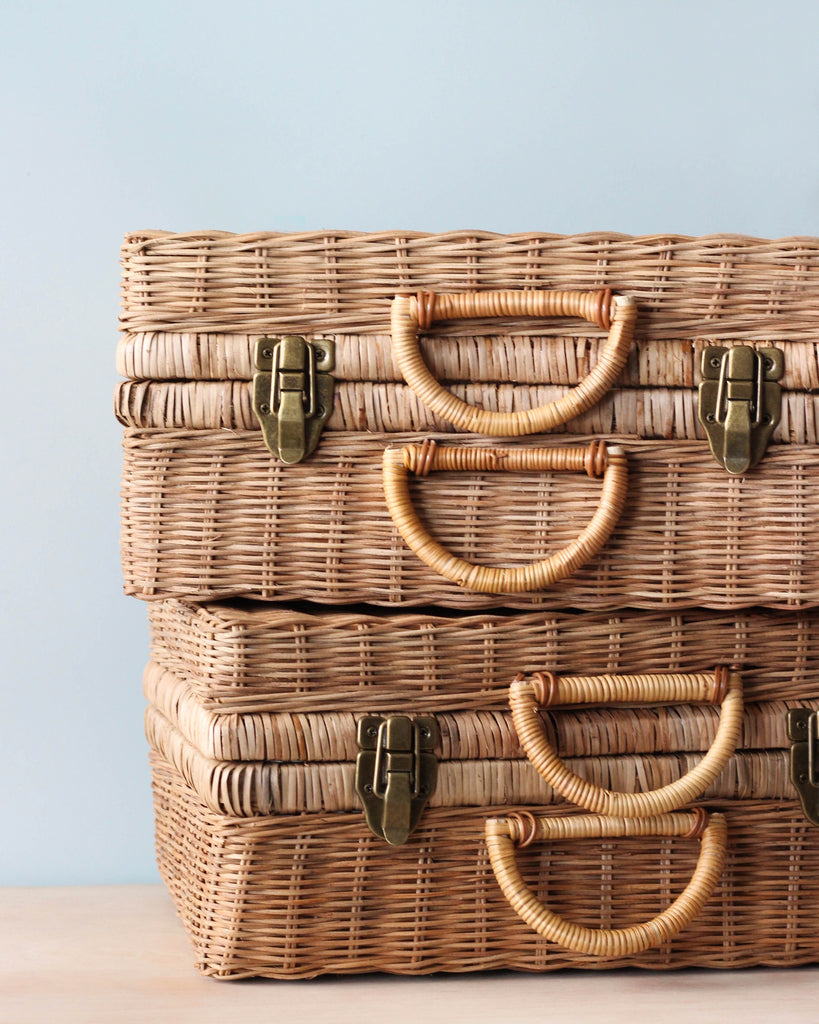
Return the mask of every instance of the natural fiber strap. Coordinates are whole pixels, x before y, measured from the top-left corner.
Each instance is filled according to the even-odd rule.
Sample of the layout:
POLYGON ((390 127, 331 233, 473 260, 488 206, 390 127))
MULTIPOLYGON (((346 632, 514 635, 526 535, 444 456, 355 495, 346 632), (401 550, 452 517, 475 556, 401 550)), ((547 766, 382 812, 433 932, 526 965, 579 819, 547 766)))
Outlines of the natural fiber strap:
POLYGON ((516 436, 547 431, 567 422, 596 404, 610 388, 625 365, 633 336, 637 307, 632 297, 617 296, 613 300, 609 289, 591 292, 522 290, 438 295, 422 291, 417 297, 397 296, 391 305, 391 333, 394 359, 407 383, 426 406, 462 431, 498 436, 516 436), (505 413, 477 408, 452 395, 434 377, 425 363, 418 344, 418 329, 427 329, 433 320, 497 317, 516 317, 570 316, 583 318, 609 330, 609 337, 594 368, 568 394, 539 408, 505 413))
POLYGON ((713 892, 722 872, 727 846, 727 826, 723 814, 712 814, 709 820, 696 812, 671 814, 642 819, 603 817, 592 815, 533 818, 522 826, 518 816, 487 819, 485 834, 490 862, 501 889, 515 912, 540 935, 569 949, 596 956, 613 957, 631 955, 661 945, 688 925, 701 911, 713 892), (703 825, 700 856, 689 884, 665 911, 647 922, 622 929, 593 929, 569 922, 546 908, 526 885, 516 864, 516 842, 525 837, 545 841, 652 836, 667 837, 693 837, 698 835, 703 825))
POLYGON ((401 449, 386 449, 383 458, 383 482, 387 507, 399 533, 420 559, 437 572, 462 587, 480 593, 517 593, 540 590, 570 575, 601 550, 614 528, 624 507, 627 487, 627 464, 624 450, 594 442, 587 447, 527 449, 438 447, 429 440, 420 446, 409 445, 401 449), (559 471, 587 472, 591 476, 603 476, 600 500, 592 519, 578 537, 560 550, 543 559, 522 567, 500 568, 476 565, 451 554, 430 535, 418 518, 410 498, 408 474, 426 475, 435 470, 544 472, 559 471))
POLYGON ((522 746, 535 769, 555 790, 572 803, 599 814, 642 818, 655 816, 675 809, 698 798, 723 770, 741 737, 743 709, 741 676, 720 667, 712 674, 682 674, 613 675, 556 678, 549 673, 537 673, 528 679, 519 676, 511 683, 509 698, 513 721, 522 746), (657 790, 639 793, 616 793, 599 787, 579 777, 568 769, 550 743, 538 711, 539 706, 554 705, 627 703, 712 702, 721 704, 720 722, 713 744, 698 765, 681 778, 657 790))

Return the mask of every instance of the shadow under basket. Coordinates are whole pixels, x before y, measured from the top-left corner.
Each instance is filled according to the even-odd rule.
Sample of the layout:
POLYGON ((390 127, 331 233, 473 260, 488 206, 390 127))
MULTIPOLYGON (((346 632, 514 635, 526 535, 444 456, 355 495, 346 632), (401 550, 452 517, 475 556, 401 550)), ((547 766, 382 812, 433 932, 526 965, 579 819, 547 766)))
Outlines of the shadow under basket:
MULTIPOLYGON (((262 977, 289 978, 379 971, 405 975, 502 969, 533 971, 634 966, 653 969, 689 967, 735 968, 756 965, 795 966, 819 961, 819 831, 809 824, 796 801, 750 800, 708 801, 707 808, 727 816, 728 852, 720 883, 698 918, 670 941, 636 956, 605 958, 571 952, 540 937, 517 917, 496 883, 483 837, 486 819, 509 808, 429 808, 406 845, 392 848, 369 832, 360 813, 313 813, 230 818, 208 808, 166 759, 152 752, 158 865, 194 946, 197 966, 204 974, 223 978, 262 977)), ((675 837, 538 843, 518 851, 519 870, 538 898, 563 917, 589 927, 626 927, 659 914, 686 885, 697 861, 697 843, 675 837)), ((577 813, 569 805, 545 808, 552 817, 577 813)))

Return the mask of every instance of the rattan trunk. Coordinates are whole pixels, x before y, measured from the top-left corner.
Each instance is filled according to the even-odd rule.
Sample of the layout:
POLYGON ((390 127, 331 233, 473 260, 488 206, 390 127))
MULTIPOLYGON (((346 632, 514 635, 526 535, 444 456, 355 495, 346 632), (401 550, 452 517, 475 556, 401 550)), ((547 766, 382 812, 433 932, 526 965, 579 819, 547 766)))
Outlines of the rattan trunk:
POLYGON ((701 239, 466 235, 147 235, 129 236, 123 249, 124 301, 119 367, 130 378, 117 388, 116 412, 126 427, 123 502, 123 560, 127 592, 143 598, 247 596, 252 599, 461 607, 687 608, 813 607, 819 604, 819 542, 815 390, 819 382, 814 326, 819 302, 819 243, 809 238, 770 242, 724 236, 701 239), (294 466, 271 457, 251 407, 253 343, 288 332, 335 343, 334 388, 316 451, 294 466), (713 458, 696 410, 703 355, 738 347, 776 355, 781 393, 767 454, 750 473, 729 475, 713 458), (533 561, 555 563, 533 581, 507 579, 533 561), (432 544, 443 549, 422 561, 413 553, 432 544), (432 461, 422 446, 439 443, 432 461), (388 474, 410 476, 386 486, 388 474))
POLYGON ((219 977, 310 977, 324 973, 468 971, 491 969, 793 965, 819 961, 819 885, 813 881, 819 807, 809 738, 819 741, 819 427, 819 240, 542 235, 313 233, 301 235, 149 232, 126 237, 115 413, 125 428, 121 547, 126 592, 147 600, 153 645, 144 678, 160 866, 205 973, 219 977))
MULTIPOLYGON (((783 699, 746 704, 739 747, 696 805, 727 818, 729 852, 718 886, 702 913, 674 938, 638 955, 596 955, 573 952, 542 939, 515 915, 495 881, 484 835, 487 821, 521 807, 556 820, 576 814, 527 761, 508 710, 497 708, 491 691, 484 710, 438 711, 438 783, 417 829, 403 846, 389 846, 367 829, 355 790, 356 727, 361 711, 229 712, 208 710, 191 683, 153 662, 144 673, 157 821, 157 851, 161 870, 194 945, 199 969, 219 977, 308 977, 327 972, 385 971, 405 974, 502 968, 549 970, 561 967, 794 965, 814 961, 819 953, 819 891, 811 865, 819 834, 806 820, 790 784, 785 719, 788 707, 819 707, 785 689, 783 699)), ((576 925, 603 929, 626 928, 660 913, 686 884, 696 861, 696 844, 678 837, 539 843, 517 852, 519 870, 538 900, 576 925)), ((666 785, 699 763, 715 736, 718 714, 710 705, 662 705, 645 708, 601 707, 551 712, 547 728, 570 767, 588 781, 626 793, 666 785)), ((747 676, 746 699, 755 696, 754 676, 747 676)), ((302 706, 297 692, 291 693, 291 706, 302 706)))

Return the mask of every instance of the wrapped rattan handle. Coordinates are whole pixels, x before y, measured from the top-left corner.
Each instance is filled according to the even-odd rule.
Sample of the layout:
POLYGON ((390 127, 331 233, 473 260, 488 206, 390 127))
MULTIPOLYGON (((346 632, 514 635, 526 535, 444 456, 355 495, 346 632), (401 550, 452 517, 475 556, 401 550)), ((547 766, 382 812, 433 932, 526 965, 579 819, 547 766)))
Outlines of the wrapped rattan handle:
POLYGON ((419 292, 417 296, 397 296, 391 305, 391 333, 394 358, 405 380, 423 403, 444 419, 463 431, 496 436, 516 436, 547 431, 574 418, 598 402, 613 384, 626 362, 633 335, 637 309, 633 298, 622 296, 612 297, 610 290, 588 291, 518 291, 442 294, 419 292), (607 341, 594 368, 567 395, 536 409, 503 413, 474 407, 451 394, 438 382, 424 362, 418 343, 418 329, 427 329, 433 320, 498 317, 549 317, 553 316, 580 317, 610 331, 607 341))
POLYGON ((584 447, 546 448, 483 448, 454 446, 438 447, 433 440, 420 445, 408 445, 401 449, 386 449, 383 458, 383 482, 387 506, 397 529, 410 548, 430 567, 459 586, 481 593, 517 593, 539 590, 570 575, 601 550, 608 539, 623 509, 627 487, 627 462, 623 449, 596 442, 584 447), (476 565, 453 555, 433 538, 419 520, 411 501, 408 474, 424 475, 435 470, 543 472, 565 470, 603 477, 599 503, 590 522, 574 540, 546 558, 521 567, 501 568, 476 565))
POLYGON ((715 889, 723 868, 727 842, 727 824, 722 814, 707 815, 699 810, 638 819, 583 815, 568 817, 535 817, 529 814, 517 814, 504 818, 489 819, 486 824, 486 843, 491 865, 501 889, 515 912, 540 935, 571 950, 596 956, 613 957, 629 956, 660 945, 679 932, 699 914, 715 889), (614 838, 644 836, 701 838, 701 849, 697 864, 690 881, 681 894, 660 914, 647 922, 621 929, 593 929, 569 922, 545 907, 525 884, 516 863, 515 848, 535 840, 552 840, 614 838))
POLYGON ((670 811, 698 798, 723 770, 741 737, 743 709, 742 684, 738 674, 719 666, 714 673, 688 674, 607 675, 587 677, 556 677, 550 673, 536 673, 529 678, 517 677, 510 686, 509 702, 516 731, 527 756, 540 775, 563 797, 576 805, 599 814, 650 817, 670 811), (548 740, 538 707, 559 705, 627 703, 708 702, 721 704, 720 722, 714 741, 702 760, 683 777, 659 789, 640 793, 611 792, 579 777, 568 769, 548 740))

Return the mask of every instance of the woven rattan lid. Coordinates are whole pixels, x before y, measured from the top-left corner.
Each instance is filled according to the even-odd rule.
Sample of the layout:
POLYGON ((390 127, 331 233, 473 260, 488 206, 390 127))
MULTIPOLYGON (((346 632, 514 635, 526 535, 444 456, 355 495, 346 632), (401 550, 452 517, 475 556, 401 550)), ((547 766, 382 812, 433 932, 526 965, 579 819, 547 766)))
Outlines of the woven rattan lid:
POLYGON ((306 604, 281 606, 241 601, 199 604, 177 599, 148 604, 153 660, 186 681, 201 706, 220 713, 239 712, 402 712, 408 707, 419 713, 507 709, 509 681, 519 672, 549 671, 565 674, 578 673, 701 672, 723 663, 741 669, 748 702, 780 700, 808 701, 816 696, 816 676, 819 671, 819 617, 813 612, 742 611, 718 612, 694 609, 676 613, 622 609, 615 612, 549 611, 470 613, 452 609, 320 608, 306 604))
MULTIPOLYGON (((354 786, 357 715, 348 713, 216 715, 202 708, 184 681, 152 664, 145 672, 145 692, 150 702, 145 721, 150 745, 175 766, 208 806, 225 814, 249 815, 309 811, 349 811, 359 806, 354 786)), ((549 730, 569 769, 605 789, 627 792, 663 787, 698 764, 716 732, 717 718, 713 708, 686 706, 584 709, 550 717, 549 730)), ((544 805, 561 801, 521 752, 510 719, 503 712, 462 712, 435 715, 440 736, 435 752, 439 762, 437 787, 430 803, 434 806, 544 805)), ((733 756, 706 795, 716 798, 783 798, 789 790, 784 701, 746 708, 743 750, 733 756)))
MULTIPOLYGON (((485 232, 454 232, 436 235, 413 232, 354 233, 340 232, 230 234, 223 232, 174 233, 153 231, 130 234, 122 244, 122 328, 129 332, 260 333, 290 331, 388 334, 392 297, 421 290, 441 293, 509 289, 611 289, 634 297, 640 310, 640 335, 653 338, 740 337, 749 340, 815 340, 815 307, 819 291, 819 238, 793 238, 770 241, 726 234, 695 238, 668 235, 633 237, 612 233, 565 236, 542 234, 501 235, 485 232)), ((565 321, 555 321, 542 327, 545 334, 565 334, 565 321)), ((531 332, 531 322, 517 321, 506 327, 531 332)), ((496 333, 492 321, 481 326, 480 333, 496 333)))
MULTIPOLYGON (((353 762, 300 763, 265 761, 219 761, 204 756, 159 712, 150 705, 146 715, 146 731, 151 747, 172 763, 207 806, 220 813, 238 816, 359 810, 360 803, 355 791, 355 767, 353 762)), ((430 806, 544 806, 562 801, 526 760, 478 760, 439 762, 437 786, 429 801, 430 806)), ((702 754, 609 756, 566 760, 566 765, 599 787, 627 792, 664 787, 698 764, 702 754)), ((705 799, 783 799, 792 797, 787 751, 748 751, 734 755, 717 781, 704 793, 705 799)))
MULTIPOLYGON (((276 713, 266 712, 224 713, 205 709, 188 683, 155 663, 148 663, 142 683, 146 698, 181 734, 205 756, 215 760, 305 762, 353 761, 357 755, 356 726, 364 712, 345 711, 276 713)), ((719 720, 719 708, 702 704, 556 709, 541 713, 550 741, 567 757, 586 757, 602 754, 668 754, 706 751, 713 741, 719 720)), ((435 752, 439 760, 518 760, 525 757, 507 709, 436 712, 439 737, 435 752)), ((786 713, 791 706, 819 706, 819 699, 812 702, 772 701, 747 705, 741 748, 749 750, 780 750, 787 747, 786 713)), ((417 713, 409 698, 405 707, 388 712, 412 716, 417 713)), ((376 703, 366 713, 383 714, 376 703)))
MULTIPOLYGON (((571 417, 573 434, 633 433, 645 438, 705 439, 696 410, 702 351, 713 344, 781 348, 783 365, 784 408, 773 441, 816 444, 814 389, 819 385, 819 350, 813 326, 818 297, 819 240, 790 238, 776 243, 725 235, 696 239, 673 237, 494 235, 486 233, 418 234, 174 234, 151 232, 127 237, 123 250, 123 334, 116 353, 119 372, 128 379, 116 388, 115 409, 120 422, 131 428, 256 430, 259 423, 251 408, 255 342, 262 336, 296 332, 312 343, 319 337, 333 343, 334 400, 325 429, 387 432, 453 429, 405 383, 390 326, 390 304, 396 295, 457 296, 472 293, 602 294, 604 288, 636 303, 638 323, 604 395, 571 417)), ((576 317, 484 317, 426 323, 418 340, 425 367, 454 397, 487 415, 514 416, 567 399, 574 388, 606 362, 607 331, 603 324, 576 317)))

